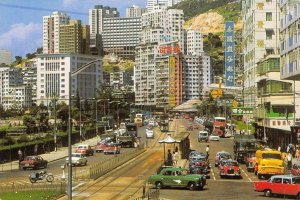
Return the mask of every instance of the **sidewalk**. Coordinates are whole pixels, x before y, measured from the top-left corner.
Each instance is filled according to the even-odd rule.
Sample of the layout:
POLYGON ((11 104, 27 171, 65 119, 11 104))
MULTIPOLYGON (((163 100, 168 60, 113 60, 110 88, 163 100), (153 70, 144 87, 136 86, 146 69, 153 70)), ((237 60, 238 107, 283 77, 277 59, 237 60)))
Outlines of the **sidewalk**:
MULTIPOLYGON (((56 152, 54 151, 47 153, 43 154, 39 154, 43 159, 48 161, 48 163, 55 162, 53 161, 59 160, 68 156, 68 147, 61 147, 63 148, 59 148, 56 152)), ((0 172, 7 171, 19 170, 19 161, 14 161, 3 164, 0 164, 0 172)), ((98 136, 93 138, 92 138, 82 142, 78 143, 72 145, 72 153, 78 144, 88 144, 92 146, 93 146, 100 140, 98 136)))

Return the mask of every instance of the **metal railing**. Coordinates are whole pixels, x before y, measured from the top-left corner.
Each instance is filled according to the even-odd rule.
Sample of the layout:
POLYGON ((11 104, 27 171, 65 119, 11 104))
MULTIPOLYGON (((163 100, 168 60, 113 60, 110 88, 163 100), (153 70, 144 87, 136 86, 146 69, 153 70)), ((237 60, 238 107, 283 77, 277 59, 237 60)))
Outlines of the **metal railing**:
POLYGON ((150 190, 146 193, 145 193, 140 197, 131 198, 131 200, 151 200, 149 199, 154 200, 159 200, 160 194, 160 190, 158 189, 153 189, 155 190, 150 190))
POLYGON ((62 182, 58 183, 43 183, 25 184, 16 184, 12 183, 11 185, 0 186, 0 193, 9 192, 22 192, 41 191, 57 191, 61 193, 61 194, 65 193, 66 188, 66 184, 65 182, 62 182))

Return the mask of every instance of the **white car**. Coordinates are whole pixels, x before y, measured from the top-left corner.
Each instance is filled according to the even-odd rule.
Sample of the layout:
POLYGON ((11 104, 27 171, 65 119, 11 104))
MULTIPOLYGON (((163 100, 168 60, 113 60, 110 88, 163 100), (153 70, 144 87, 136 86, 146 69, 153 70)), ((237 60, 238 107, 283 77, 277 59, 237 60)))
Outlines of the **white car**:
POLYGON ((210 136, 209 134, 209 141, 220 141, 220 139, 219 135, 215 134, 211 134, 210 136))
POLYGON ((155 125, 155 121, 149 121, 149 124, 147 125, 154 127, 155 125))
POLYGON ((152 129, 148 129, 147 127, 146 132, 146 138, 154 138, 154 130, 152 129))
MULTIPOLYGON (((87 158, 81 153, 72 153, 71 155, 71 159, 72 165, 87 165, 87 158)), ((69 160, 67 157, 66 159, 66 163, 67 165, 69 160)))

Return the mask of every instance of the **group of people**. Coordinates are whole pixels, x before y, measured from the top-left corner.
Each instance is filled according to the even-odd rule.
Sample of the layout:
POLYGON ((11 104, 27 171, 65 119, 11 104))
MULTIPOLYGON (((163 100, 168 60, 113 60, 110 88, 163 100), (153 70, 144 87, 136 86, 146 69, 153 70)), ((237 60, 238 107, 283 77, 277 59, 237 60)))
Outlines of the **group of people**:
MULTIPOLYGON (((298 162, 300 159, 300 149, 299 147, 295 147, 295 145, 291 144, 290 143, 287 147, 286 151, 287 153, 285 157, 284 158, 284 159, 287 164, 287 168, 290 169, 291 169, 292 165, 292 161, 294 157, 298 162)), ((281 147, 279 145, 278 150, 279 151, 281 151, 281 147)))
POLYGON ((175 149, 172 154, 170 149, 168 149, 168 153, 166 163, 167 166, 176 166, 177 164, 178 151, 178 148, 177 145, 175 149))

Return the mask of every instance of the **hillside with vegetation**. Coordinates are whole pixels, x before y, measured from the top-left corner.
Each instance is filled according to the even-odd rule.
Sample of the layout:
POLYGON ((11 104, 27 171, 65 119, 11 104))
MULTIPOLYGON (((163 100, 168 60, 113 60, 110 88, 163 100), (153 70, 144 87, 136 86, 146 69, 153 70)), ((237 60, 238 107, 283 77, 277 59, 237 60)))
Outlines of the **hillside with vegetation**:
POLYGON ((213 1, 207 0, 186 0, 176 6, 179 9, 183 9, 185 15, 187 19, 183 27, 186 29, 198 30, 202 32, 204 36, 204 50, 212 59, 213 71, 215 75, 220 76, 224 75, 224 31, 225 21, 235 21, 236 47, 237 54, 240 50, 240 41, 236 39, 239 38, 241 33, 242 25, 240 14, 240 10, 241 4, 236 1, 217 0, 213 1))

